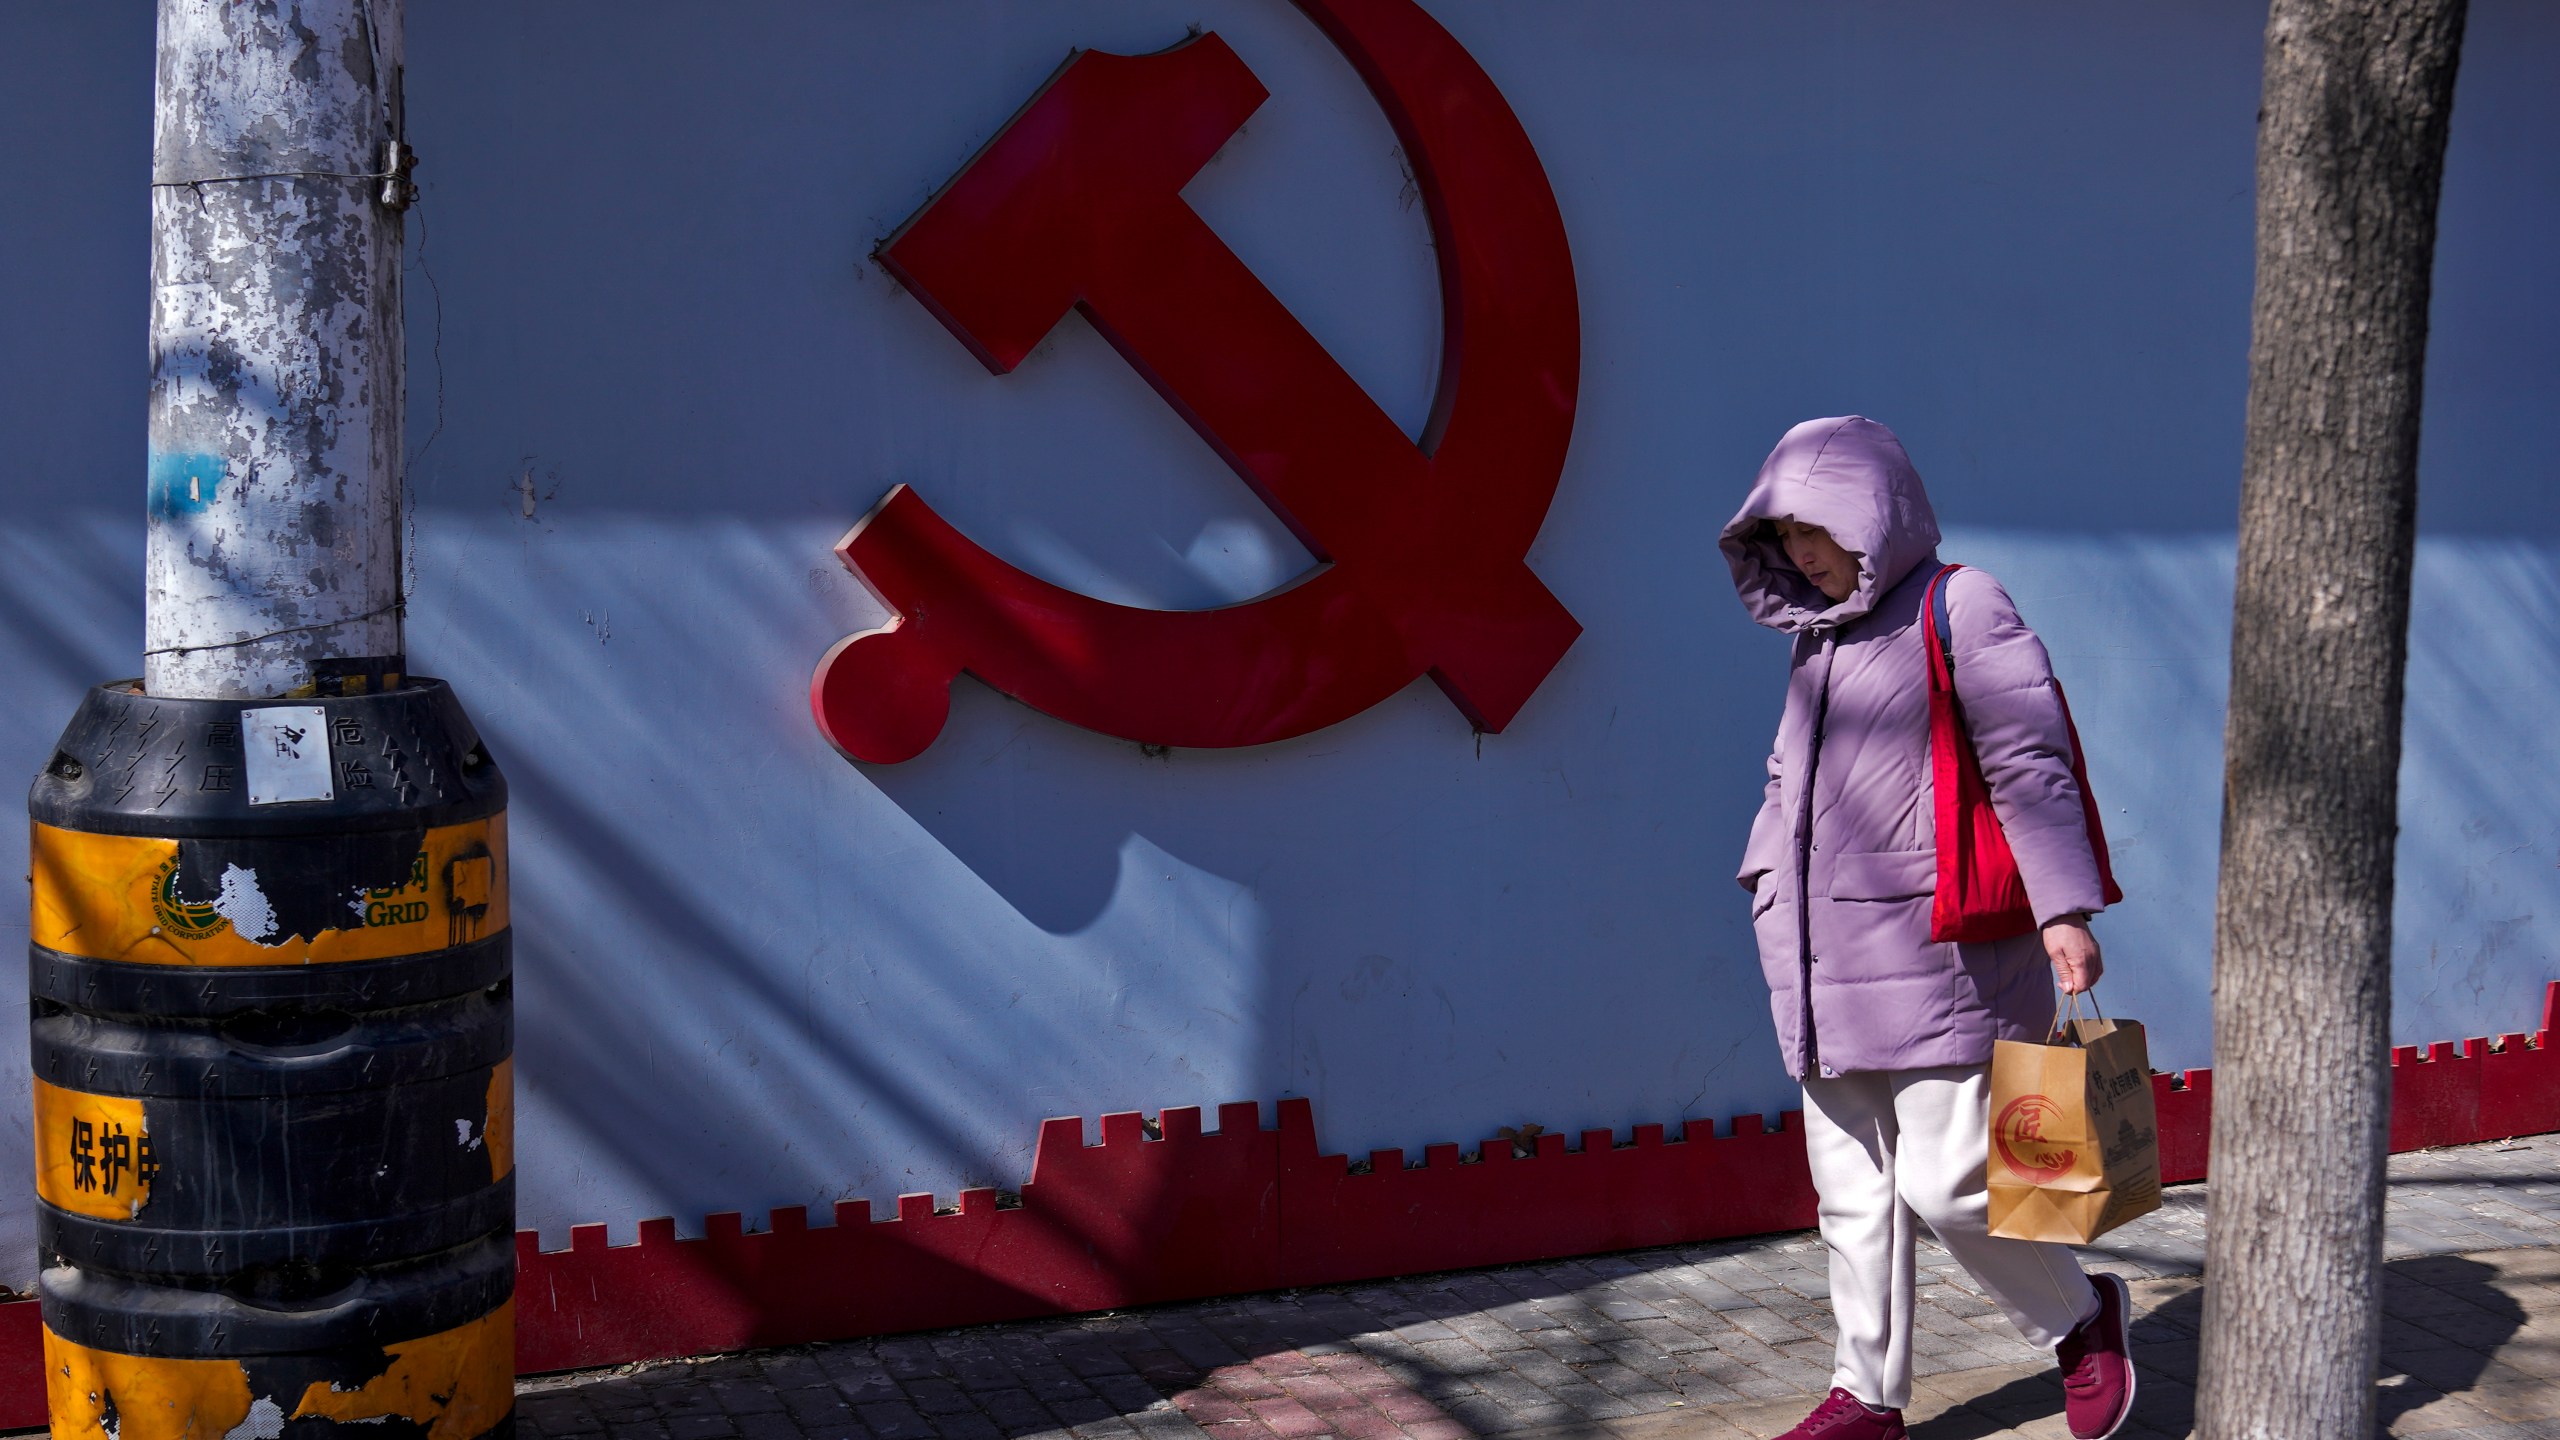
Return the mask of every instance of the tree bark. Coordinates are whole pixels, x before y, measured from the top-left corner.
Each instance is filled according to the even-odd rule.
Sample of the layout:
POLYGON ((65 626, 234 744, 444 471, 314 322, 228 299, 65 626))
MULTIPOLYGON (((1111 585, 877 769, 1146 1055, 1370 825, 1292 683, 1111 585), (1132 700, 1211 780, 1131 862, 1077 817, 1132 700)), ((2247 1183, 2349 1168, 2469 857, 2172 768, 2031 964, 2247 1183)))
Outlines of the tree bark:
POLYGON ((2267 30, 2257 172, 2257 260, 2235 606, 2215 977, 2216 1086, 2199 1433, 2220 1440, 2373 1434, 2387 1116, 2393 869, 2422 378, 2438 200, 2465 0, 2274 0, 2267 30))
POLYGON ((401 133, 404 0, 160 0, 153 182, 149 526, 146 559, 146 686, 152 693, 195 698, 260 698, 308 692, 325 662, 370 659, 374 672, 399 669, 403 365, 401 188, 385 204, 386 157, 401 133))

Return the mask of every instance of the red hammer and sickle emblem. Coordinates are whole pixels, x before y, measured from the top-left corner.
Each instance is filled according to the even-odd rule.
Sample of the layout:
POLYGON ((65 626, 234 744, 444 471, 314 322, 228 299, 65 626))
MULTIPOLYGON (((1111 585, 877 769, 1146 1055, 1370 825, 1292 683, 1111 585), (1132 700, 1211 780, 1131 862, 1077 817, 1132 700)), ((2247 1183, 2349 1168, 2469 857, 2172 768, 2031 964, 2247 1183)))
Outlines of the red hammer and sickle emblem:
POLYGON ((1428 672, 1480 729, 1501 730, 1560 659, 1581 627, 1524 563, 1565 463, 1578 386, 1578 304, 1561 213, 1528 138, 1496 87, 1451 35, 1411 0, 1295 0, 1360 72, 1399 136, 1429 210, 1440 268, 1445 340, 1439 392, 1421 445, 1407 438, 1181 198, 1180 191, 1268 95, 1237 55, 1213 33, 1145 57, 1081 51, 879 254, 889 270, 995 373, 1008 373, 1074 307, 1286 522, 1320 564, 1265 596, 1210 611, 1160 611, 1101 602, 1035 579, 967 540, 908 487, 895 487, 838 545, 840 558, 898 618, 833 646, 813 676, 816 723, 847 756, 885 764, 918 755, 946 723, 950 683, 964 670, 1038 710, 1101 733, 1155 745, 1228 748, 1296 737, 1358 714, 1428 672))

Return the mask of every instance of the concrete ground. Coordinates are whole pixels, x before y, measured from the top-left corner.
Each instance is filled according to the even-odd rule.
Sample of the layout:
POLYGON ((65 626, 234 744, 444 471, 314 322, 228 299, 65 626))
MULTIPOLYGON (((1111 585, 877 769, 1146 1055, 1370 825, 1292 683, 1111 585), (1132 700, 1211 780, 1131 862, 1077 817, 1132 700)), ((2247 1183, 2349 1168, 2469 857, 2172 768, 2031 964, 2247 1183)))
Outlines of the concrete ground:
MULTIPOLYGON (((1823 1249, 1809 1233, 1089 1316, 527 1379, 520 1387, 519 1426, 547 1440, 1268 1440, 1457 1440, 1484 1434, 1535 1440, 1763 1440, 1794 1425, 1828 1387, 1831 1341, 1823 1249)), ((2398 1156, 2391 1163, 2381 1412, 2389 1435, 2560 1438, 2560 1136, 2398 1156)), ((1943 1252, 1924 1246, 1913 1433, 1924 1440, 2067 1436, 2051 1357, 2022 1343, 1943 1252)), ((2173 1188, 2163 1209, 2089 1246, 2087 1264, 2126 1276, 2135 1299, 2139 1399, 2127 1436, 2180 1436, 2191 1432, 2207 1186, 2173 1188)))

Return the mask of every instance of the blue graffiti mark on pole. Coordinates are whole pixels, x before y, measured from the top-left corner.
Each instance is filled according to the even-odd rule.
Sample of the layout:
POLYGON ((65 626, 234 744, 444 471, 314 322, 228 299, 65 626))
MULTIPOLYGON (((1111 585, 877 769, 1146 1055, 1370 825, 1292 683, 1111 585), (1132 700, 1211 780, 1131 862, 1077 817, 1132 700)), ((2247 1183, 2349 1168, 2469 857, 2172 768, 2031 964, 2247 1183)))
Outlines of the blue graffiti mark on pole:
POLYGON ((203 452, 151 453, 148 465, 148 512, 154 520, 174 520, 201 514, 215 499, 228 468, 224 456, 203 452))

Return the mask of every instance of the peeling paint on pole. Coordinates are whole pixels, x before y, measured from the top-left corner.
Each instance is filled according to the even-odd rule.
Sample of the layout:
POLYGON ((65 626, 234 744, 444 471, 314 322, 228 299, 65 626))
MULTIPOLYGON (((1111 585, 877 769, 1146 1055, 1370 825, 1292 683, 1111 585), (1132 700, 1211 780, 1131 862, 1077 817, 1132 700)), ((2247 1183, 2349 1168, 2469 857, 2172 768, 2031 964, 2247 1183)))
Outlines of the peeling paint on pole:
POLYGON ((281 696, 311 685, 316 662, 400 654, 402 426, 401 215, 381 202, 386 156, 401 133, 404 0, 160 0, 154 162, 145 685, 154 694, 201 698, 281 696))

